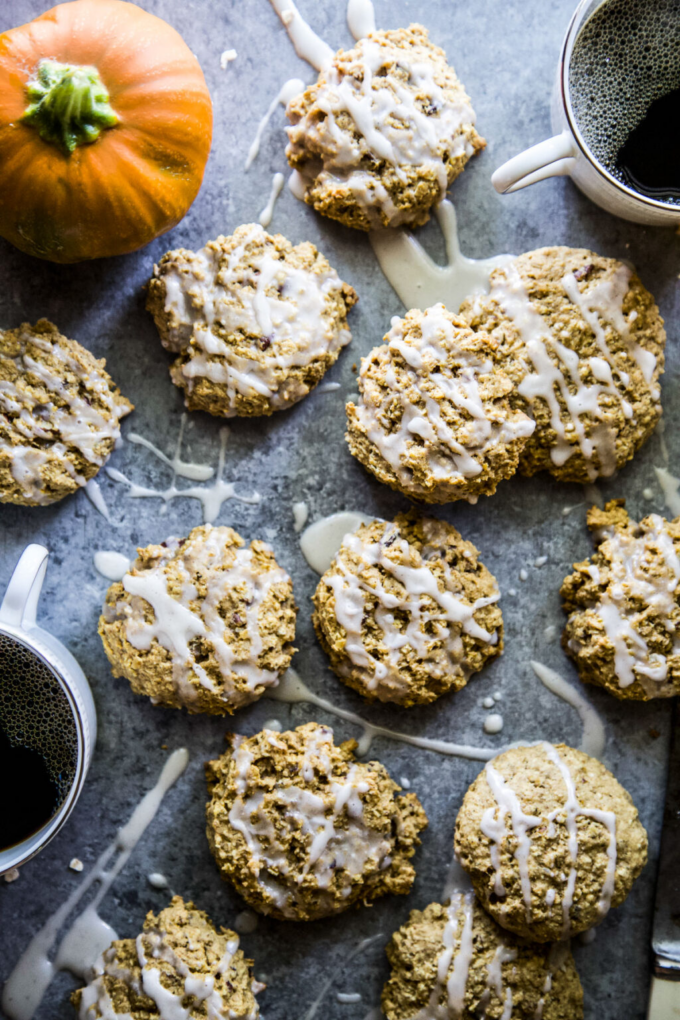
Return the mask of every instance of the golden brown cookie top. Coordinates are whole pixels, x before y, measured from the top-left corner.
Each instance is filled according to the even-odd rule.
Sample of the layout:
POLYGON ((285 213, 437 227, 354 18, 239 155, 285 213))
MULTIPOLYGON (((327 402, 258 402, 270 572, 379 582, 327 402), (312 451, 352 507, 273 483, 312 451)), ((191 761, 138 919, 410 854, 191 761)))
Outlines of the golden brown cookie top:
POLYGON ((245 959, 236 932, 223 928, 218 931, 204 912, 175 895, 170 905, 155 916, 151 912, 146 917, 142 933, 135 939, 115 940, 94 965, 91 981, 73 994, 72 1001, 81 1020, 110 1020, 113 1015, 137 1020, 170 1020, 181 1012, 190 1020, 205 1020, 207 1003, 210 1017, 216 1020, 256 1020, 260 1013, 254 994, 264 987, 252 979, 252 961, 245 959))
POLYGON ((490 332, 507 358, 506 369, 517 386, 516 402, 535 418, 537 426, 522 455, 520 469, 529 475, 545 468, 562 480, 585 482, 611 475, 630 458, 652 432, 661 414, 659 378, 664 366, 665 330, 655 302, 630 266, 587 250, 560 246, 530 251, 491 273, 489 293, 467 299, 460 313, 473 328, 490 332))
POLYGON ((422 911, 412 911, 408 921, 393 936, 386 950, 392 973, 382 992, 382 1008, 388 1020, 415 1020, 426 1017, 438 1017, 442 1020, 476 1020, 481 1016, 494 1020, 512 1017, 516 1020, 583 1020, 583 994, 568 942, 551 945, 534 944, 514 936, 497 925, 480 906, 474 894, 458 892, 444 905, 432 903, 422 911))
POLYGON ((428 823, 415 794, 396 796, 400 789, 379 762, 357 762, 352 754, 356 742, 335 745, 331 728, 310 723, 282 733, 266 729, 251 737, 232 736, 230 750, 206 766, 210 799, 207 809, 209 842, 221 872, 256 910, 284 919, 307 920, 337 913, 361 901, 366 902, 389 891, 407 892, 415 875, 408 861, 418 843, 417 833, 428 823))
POLYGON ((483 906, 500 925, 517 934, 538 942, 557 940, 584 931, 598 923, 610 908, 622 904, 647 859, 647 837, 631 798, 605 766, 583 752, 566 746, 541 743, 509 749, 489 762, 466 793, 456 824, 455 849, 483 906))

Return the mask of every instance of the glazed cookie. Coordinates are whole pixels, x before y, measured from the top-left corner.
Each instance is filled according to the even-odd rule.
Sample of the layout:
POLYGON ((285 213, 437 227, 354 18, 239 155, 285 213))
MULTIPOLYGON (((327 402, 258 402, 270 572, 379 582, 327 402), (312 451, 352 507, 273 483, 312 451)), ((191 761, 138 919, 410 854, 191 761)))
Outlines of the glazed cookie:
POLYGON ((270 545, 254 540, 247 549, 243 539, 229 527, 205 525, 192 530, 186 539, 170 538, 165 542, 138 550, 138 557, 121 581, 109 587, 98 629, 115 676, 125 676, 135 693, 150 696, 154 704, 219 715, 231 712, 258 699, 268 687, 275 686, 292 658, 296 611, 290 577, 277 563, 270 545))
POLYGON ((512 402, 534 416, 537 428, 522 452, 519 469, 528 476, 546 468, 560 481, 587 482, 610 476, 630 459, 651 434, 661 415, 659 380, 664 364, 665 330, 655 302, 638 277, 627 265, 584 249, 553 247, 530 252, 491 273, 489 294, 467 299, 460 312, 472 327, 492 334, 506 358, 505 368, 518 388, 512 402))
POLYGON ((500 928, 483 910, 472 893, 455 893, 447 905, 431 904, 422 911, 412 911, 408 921, 393 936, 386 950, 392 973, 382 992, 382 1007, 387 1020, 423 1020, 427 1017, 451 1020, 538 1020, 583 1020, 583 993, 568 942, 551 945, 537 945, 518 938, 500 928))
POLYGON ((358 381, 359 402, 346 404, 348 429, 346 437, 352 454, 379 480, 410 497, 432 503, 443 503, 463 498, 474 504, 480 495, 493 495, 500 481, 515 473, 521 453, 536 425, 521 409, 511 407, 512 383, 498 359, 498 343, 484 333, 471 331, 462 320, 440 304, 423 311, 410 310, 404 319, 396 318, 382 345, 373 349, 363 361, 358 381))
POLYGON ((168 252, 159 262, 148 285, 147 308, 153 315, 164 347, 179 354, 170 371, 173 382, 184 391, 188 410, 203 410, 220 417, 266 415, 288 407, 305 397, 319 382, 351 339, 346 314, 358 299, 354 289, 341 281, 323 255, 310 242, 294 246, 281 235, 270 236, 257 224, 241 226, 230 237, 219 237, 197 252, 182 249, 168 252))
POLYGON ((370 700, 391 701, 407 706, 432 702, 446 692, 463 688, 471 675, 502 651, 502 614, 497 604, 499 592, 496 580, 478 558, 478 550, 446 522, 420 517, 413 512, 397 516, 394 523, 377 520, 345 536, 336 558, 321 579, 315 593, 313 621, 319 639, 338 678, 370 700))
POLYGON ((597 547, 592 558, 574 565, 574 572, 564 580, 561 590, 565 609, 569 614, 563 636, 563 647, 575 660, 581 679, 604 687, 618 698, 643 700, 680 694, 680 517, 670 522, 655 514, 649 515, 638 524, 627 516, 624 500, 609 501, 604 510, 594 507, 588 512, 587 521, 597 547))
POLYGON ((230 751, 205 766, 210 797, 207 807, 207 835, 213 855, 222 874, 255 910, 278 918, 305 921, 336 914, 361 903, 366 904, 387 893, 408 894, 416 874, 410 860, 419 842, 418 834, 428 823, 422 807, 415 794, 396 795, 400 789, 379 762, 362 763, 354 761, 355 740, 335 746, 331 729, 313 722, 281 734, 267 729, 248 738, 232 735, 230 751))
POLYGON ((77 342, 66 338, 45 318, 32 326, 25 322, 19 329, 0 331, 0 501, 24 505, 44 505, 58 501, 83 486, 96 475, 109 457, 120 434, 120 419, 132 411, 134 407, 119 391, 105 370, 105 360, 98 360, 77 342))
POLYGON ((319 212, 350 227, 366 230, 381 226, 420 225, 428 220, 431 208, 443 198, 449 185, 463 170, 468 160, 486 145, 475 129, 475 115, 469 99, 442 49, 430 43, 427 30, 416 23, 405 29, 372 32, 347 51, 340 50, 320 73, 317 82, 288 103, 287 114, 292 124, 286 154, 290 165, 299 173, 305 201, 319 212))
POLYGON ((466 794, 456 822, 455 851, 485 909, 506 929, 536 942, 554 941, 582 932, 599 923, 611 907, 621 905, 647 860, 647 836, 630 796, 599 761, 571 747, 542 743, 509 749, 488 763, 466 794))
POLYGON ((155 915, 148 913, 139 937, 114 941, 94 965, 89 983, 73 993, 72 998, 79 1020, 166 1020, 171 1017, 187 1020, 222 1020, 257 1020, 260 1014, 255 995, 265 987, 252 979, 252 964, 239 948, 239 936, 234 932, 223 928, 218 931, 205 913, 175 895, 169 907, 155 915))

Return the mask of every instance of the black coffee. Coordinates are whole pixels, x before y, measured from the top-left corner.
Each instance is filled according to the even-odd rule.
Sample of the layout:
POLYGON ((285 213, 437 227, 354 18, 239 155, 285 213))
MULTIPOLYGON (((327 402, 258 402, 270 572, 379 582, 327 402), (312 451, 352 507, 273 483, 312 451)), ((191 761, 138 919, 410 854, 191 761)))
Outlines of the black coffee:
POLYGON ((680 146, 678 142, 678 115, 680 111, 680 0, 605 0, 585 22, 574 44, 569 75, 569 86, 573 111, 586 144, 599 163, 618 180, 640 193, 670 204, 680 204, 680 146))
POLYGON ((55 674, 25 645, 0 633, 0 849, 6 849, 19 843, 37 831, 52 818, 67 796, 76 775, 78 742, 76 725, 68 699, 55 674))

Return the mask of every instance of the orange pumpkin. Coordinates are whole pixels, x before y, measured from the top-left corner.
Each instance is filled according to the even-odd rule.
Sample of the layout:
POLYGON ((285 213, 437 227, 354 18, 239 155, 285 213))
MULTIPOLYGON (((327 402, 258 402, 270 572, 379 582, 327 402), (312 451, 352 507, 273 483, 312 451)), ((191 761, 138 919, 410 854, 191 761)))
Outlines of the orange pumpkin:
POLYGON ((65 263, 120 254, 137 249, 174 226, 186 214, 200 187, 212 139, 212 104, 200 65, 179 34, 163 20, 124 0, 76 0, 56 6, 32 22, 0 35, 0 234, 23 251, 42 258, 65 263))

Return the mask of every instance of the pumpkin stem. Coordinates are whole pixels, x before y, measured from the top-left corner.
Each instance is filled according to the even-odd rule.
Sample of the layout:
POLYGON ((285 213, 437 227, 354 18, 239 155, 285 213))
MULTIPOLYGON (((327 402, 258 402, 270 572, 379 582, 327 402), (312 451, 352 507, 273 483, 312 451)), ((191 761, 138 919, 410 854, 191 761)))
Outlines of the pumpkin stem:
POLYGON ((109 103, 109 95, 95 67, 63 64, 44 58, 39 64, 36 77, 27 84, 27 95, 30 102, 21 118, 23 122, 35 127, 42 139, 59 147, 67 154, 71 154, 78 145, 95 142, 102 130, 116 125, 118 119, 109 103))

